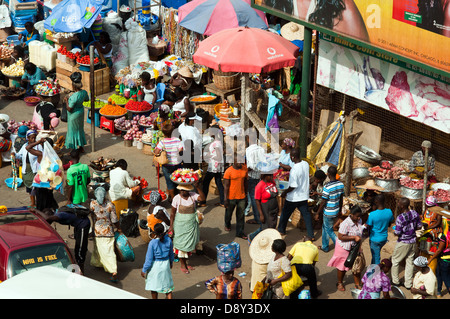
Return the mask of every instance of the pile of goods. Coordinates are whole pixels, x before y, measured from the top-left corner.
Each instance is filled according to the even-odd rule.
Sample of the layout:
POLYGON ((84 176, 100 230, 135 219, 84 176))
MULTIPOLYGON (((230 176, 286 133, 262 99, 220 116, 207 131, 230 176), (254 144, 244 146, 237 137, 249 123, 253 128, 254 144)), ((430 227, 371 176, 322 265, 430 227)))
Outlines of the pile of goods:
POLYGON ((424 180, 422 179, 412 179, 408 176, 400 179, 400 183, 402 186, 414 189, 423 189, 424 185, 424 180))
POLYGON ((141 138, 141 141, 147 144, 150 144, 152 142, 153 136, 152 134, 144 133, 141 138))
POLYGON ((98 171, 107 171, 111 169, 115 164, 116 163, 115 159, 99 157, 97 160, 91 161, 90 166, 94 169, 98 171))
POLYGON ((434 195, 436 198, 438 203, 442 203, 449 202, 450 200, 450 191, 444 189, 438 188, 437 190, 430 192, 430 195, 434 195))
POLYGON ((51 80, 41 80, 35 87, 35 92, 40 95, 47 96, 53 96, 61 93, 61 87, 59 84, 58 78, 53 81, 51 80))
POLYGON ((73 60, 77 60, 81 57, 81 53, 79 51, 75 53, 72 52, 67 50, 67 47, 63 46, 60 46, 58 50, 57 49, 57 53, 61 54, 61 55, 65 56, 69 59, 73 60))
POLYGON ((152 126, 157 116, 157 112, 155 112, 150 115, 151 116, 145 117, 147 116, 142 115, 139 120, 139 124, 142 126, 148 127, 152 126))
POLYGON ((108 99, 108 103, 113 103, 119 105, 126 105, 129 100, 123 96, 116 94, 112 94, 108 99))
POLYGON ((100 114, 104 116, 121 116, 126 114, 127 112, 128 111, 124 108, 118 105, 107 103, 109 104, 104 105, 99 111, 100 114))
MULTIPOLYGON (((76 61, 78 64, 85 65, 90 65, 90 56, 88 55, 83 56, 79 55, 81 56, 77 56, 76 61)), ((98 64, 99 62, 99 60, 96 56, 94 59, 94 65, 98 64)))
MULTIPOLYGON (((161 190, 158 190, 159 193, 161 197, 162 202, 163 201, 167 199, 167 197, 166 193, 161 190)), ((151 192, 147 192, 149 193, 143 195, 144 200, 149 201, 150 201, 150 196, 151 192)))
POLYGON ((216 99, 216 96, 206 95, 205 96, 201 96, 192 98, 190 101, 194 103, 205 103, 210 102, 216 99))
POLYGON ((19 127, 24 125, 28 127, 28 129, 33 130, 37 130, 37 125, 33 122, 29 120, 30 121, 25 121, 17 122, 13 119, 12 119, 7 122, 8 127, 7 129, 10 133, 15 134, 17 134, 19 127))
POLYGON ((404 169, 401 167, 395 166, 391 163, 387 161, 382 161, 380 166, 369 167, 369 172, 371 176, 371 177, 375 178, 384 179, 399 179, 401 175, 405 173, 404 169))
POLYGON ((219 125, 224 131, 233 124, 232 121, 233 118, 237 118, 233 115, 233 111, 226 100, 225 100, 223 104, 217 104, 215 108, 216 114, 216 115, 219 119, 219 125))
MULTIPOLYGON (((94 107, 97 109, 100 109, 107 104, 106 102, 98 99, 96 99, 94 103, 94 107)), ((83 101, 83 106, 87 108, 90 108, 91 106, 91 101, 85 101, 84 103, 83 101)))
POLYGON ((0 94, 7 97, 16 96, 20 95, 25 93, 25 89, 18 87, 6 87, 8 88, 4 88, 0 89, 0 94))
POLYGON ((130 129, 131 129, 132 125, 132 120, 128 120, 124 117, 122 117, 114 120, 115 128, 121 131, 126 131, 130 129))
POLYGON ((9 66, 2 68, 1 71, 5 76, 12 77, 20 77, 24 75, 24 61, 20 58, 17 62, 9 66))
MULTIPOLYGON (((124 140, 132 140, 136 139, 139 141, 140 141, 143 135, 143 132, 139 130, 139 125, 137 124, 132 124, 131 128, 126 132, 124 136, 123 135, 124 140)), ((138 122, 134 120, 131 122, 136 123, 138 122)))
POLYGON ((142 102, 131 100, 130 100, 126 103, 125 107, 128 111, 137 112, 143 112, 150 111, 153 107, 151 104, 146 101, 140 101, 142 102))
POLYGON ((137 177, 133 177, 133 180, 139 180, 141 188, 144 189, 148 187, 148 183, 145 179, 145 178, 139 176, 137 177))
POLYGON ((13 49, 8 47, 9 46, 0 46, 0 60, 5 60, 10 58, 13 51, 13 49))
POLYGON ((176 183, 181 184, 192 184, 197 181, 202 177, 202 170, 197 170, 195 171, 192 169, 181 168, 176 170, 171 174, 171 180, 176 183))
POLYGON ((52 161, 48 158, 43 158, 40 164, 40 168, 34 178, 33 182, 33 186, 38 187, 51 188, 58 189, 62 186, 63 180, 63 165, 60 159, 56 161, 52 161))

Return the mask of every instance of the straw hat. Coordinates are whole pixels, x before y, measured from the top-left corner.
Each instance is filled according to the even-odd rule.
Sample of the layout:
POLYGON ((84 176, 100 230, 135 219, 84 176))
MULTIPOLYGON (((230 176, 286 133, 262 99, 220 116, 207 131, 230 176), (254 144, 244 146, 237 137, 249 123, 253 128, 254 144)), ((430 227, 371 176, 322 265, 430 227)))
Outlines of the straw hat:
POLYGON ((187 185, 178 185, 177 188, 179 190, 191 191, 195 189, 194 188, 193 185, 189 184, 187 185))
POLYGON ((269 228, 262 231, 253 239, 249 248, 249 254, 252 260, 259 264, 267 264, 270 260, 274 254, 272 250, 272 244, 275 239, 281 239, 281 234, 275 229, 269 228))
POLYGON ((185 66, 181 68, 178 72, 179 75, 184 77, 187 78, 192 78, 194 77, 192 72, 189 67, 185 66))
POLYGON ((293 22, 289 22, 282 27, 280 31, 281 36, 290 41, 299 40, 303 41, 304 39, 304 26, 301 25, 293 22))
POLYGON ((373 179, 368 179, 364 185, 359 185, 354 187, 359 188, 374 190, 383 191, 384 191, 384 188, 377 185, 376 185, 374 180, 373 179))

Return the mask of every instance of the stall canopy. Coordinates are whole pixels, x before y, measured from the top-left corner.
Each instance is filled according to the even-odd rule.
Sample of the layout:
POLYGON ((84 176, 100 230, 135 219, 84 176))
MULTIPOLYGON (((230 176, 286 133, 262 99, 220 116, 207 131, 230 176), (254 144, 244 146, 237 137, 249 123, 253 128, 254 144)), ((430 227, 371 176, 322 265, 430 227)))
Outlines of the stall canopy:
POLYGON ((253 28, 268 29, 267 19, 264 13, 251 7, 250 0, 194 0, 182 6, 178 10, 179 25, 189 30, 205 35, 209 36, 225 29, 248 26, 253 28))
POLYGON ((90 28, 102 10, 102 6, 108 2, 107 0, 64 0, 53 8, 52 12, 49 17, 45 20, 44 25, 45 29, 55 32, 76 33, 80 33, 85 28, 90 28))

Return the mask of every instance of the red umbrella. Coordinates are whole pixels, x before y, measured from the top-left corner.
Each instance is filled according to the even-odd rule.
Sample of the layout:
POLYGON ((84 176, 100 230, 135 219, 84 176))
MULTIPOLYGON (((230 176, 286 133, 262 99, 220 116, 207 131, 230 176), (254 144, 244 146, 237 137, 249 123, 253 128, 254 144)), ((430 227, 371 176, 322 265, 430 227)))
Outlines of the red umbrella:
POLYGON ((240 27, 220 31, 201 41, 197 50, 193 56, 193 61, 198 64, 206 66, 210 68, 224 72, 231 72, 254 73, 268 72, 280 69, 284 67, 294 66, 299 52, 299 48, 288 40, 272 32, 254 28, 240 27))

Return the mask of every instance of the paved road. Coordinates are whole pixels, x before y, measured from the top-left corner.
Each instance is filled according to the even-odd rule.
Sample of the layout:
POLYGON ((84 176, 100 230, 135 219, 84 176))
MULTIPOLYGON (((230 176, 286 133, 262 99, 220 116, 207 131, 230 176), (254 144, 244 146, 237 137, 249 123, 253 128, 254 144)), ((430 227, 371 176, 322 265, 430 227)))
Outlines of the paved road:
MULTIPOLYGON (((251 261, 248 254, 248 245, 246 240, 234 238, 234 224, 231 232, 225 232, 223 228, 224 209, 213 205, 219 200, 216 195, 210 195, 208 199, 208 206, 201 209, 205 216, 204 223, 200 226, 201 239, 204 249, 204 255, 193 255, 189 262, 196 268, 189 274, 185 274, 180 271, 179 264, 175 263, 172 271, 175 284, 174 299, 215 299, 206 289, 203 282, 219 274, 214 257, 216 244, 228 243, 234 240, 241 245, 242 267, 236 271, 236 275, 244 287, 243 298, 252 298, 249 288, 251 269, 251 261), (237 276, 242 272, 246 272, 246 276, 237 276)), ((87 164, 100 156, 126 159, 129 165, 129 173, 133 175, 139 175, 149 180, 149 189, 157 189, 157 179, 151 157, 134 147, 125 147, 122 139, 114 136, 108 132, 99 128, 95 128, 95 152, 91 152, 91 125, 86 123, 85 128, 89 145, 85 148, 86 152, 80 161, 87 164)), ((147 247, 141 237, 129 238, 135 252, 136 258, 134 262, 123 262, 118 264, 119 284, 110 283, 108 274, 87 264, 85 271, 86 276, 121 288, 147 298, 151 298, 150 292, 144 290, 144 279, 139 275, 144 261, 147 247)), ((350 289, 354 287, 351 273, 345 276, 346 292, 340 292, 336 291, 336 271, 326 265, 333 254, 320 252, 317 267, 319 289, 323 292, 321 299, 352 299, 350 289)), ((17 121, 28 120, 32 118, 33 108, 26 106, 23 101, 10 101, 0 100, 0 113, 5 113, 17 121)), ((29 205, 29 199, 23 187, 16 192, 9 190, 3 182, 0 185, 0 204, 12 207, 29 205)), ((289 249, 307 233, 290 225, 285 240, 289 249)), ((70 248, 74 248, 74 240, 68 238, 68 234, 73 230, 65 226, 56 224, 56 229, 67 242, 70 248)), ((382 258, 389 257, 395 244, 395 240, 390 232, 389 241, 382 251, 382 258)), ((7 165, 0 169, 0 177, 2 181, 11 175, 11 168, 7 165)), ((367 240, 363 244, 366 261, 370 261, 370 253, 367 240)), ((147 205, 137 207, 138 214, 144 219, 147 205)), ((62 122, 57 129, 60 134, 65 134, 68 125, 62 122)), ((247 224, 245 231, 249 233, 258 227, 247 224)), ((316 234, 316 244, 321 245, 320 230, 316 234)), ((64 203, 65 198, 59 194, 55 197, 60 203, 64 203)), ((89 242, 88 261, 93 247, 92 242, 89 242)), ((162 178, 161 185, 165 190, 165 183, 162 178)), ((405 294, 409 297, 409 292, 404 288, 405 294)))

